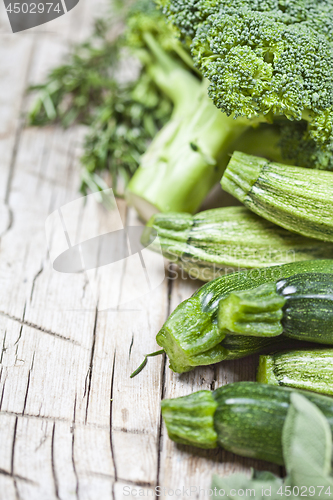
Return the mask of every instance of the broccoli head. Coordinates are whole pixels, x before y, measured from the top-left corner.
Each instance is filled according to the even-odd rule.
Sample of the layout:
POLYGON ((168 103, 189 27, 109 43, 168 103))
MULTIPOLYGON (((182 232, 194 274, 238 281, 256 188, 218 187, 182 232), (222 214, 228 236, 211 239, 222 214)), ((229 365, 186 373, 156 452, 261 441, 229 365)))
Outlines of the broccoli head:
POLYGON ((317 125, 324 127, 325 118, 333 103, 333 76, 332 72, 333 56, 332 48, 324 37, 311 29, 300 25, 287 25, 277 21, 273 22, 271 17, 254 12, 242 11, 235 15, 215 16, 205 23, 193 41, 192 50, 195 61, 205 77, 211 81, 209 93, 216 106, 229 115, 242 116, 250 118, 260 115, 284 115, 291 120, 301 120, 304 113, 323 116, 317 125))
POLYGON ((333 41, 333 25, 332 21, 333 9, 332 0, 157 0, 164 13, 171 21, 183 38, 188 38, 192 39, 195 35, 198 29, 207 18, 214 14, 224 15, 225 14, 235 14, 241 10, 246 9, 249 11, 265 13, 286 24, 304 23, 326 36, 329 41, 333 41))

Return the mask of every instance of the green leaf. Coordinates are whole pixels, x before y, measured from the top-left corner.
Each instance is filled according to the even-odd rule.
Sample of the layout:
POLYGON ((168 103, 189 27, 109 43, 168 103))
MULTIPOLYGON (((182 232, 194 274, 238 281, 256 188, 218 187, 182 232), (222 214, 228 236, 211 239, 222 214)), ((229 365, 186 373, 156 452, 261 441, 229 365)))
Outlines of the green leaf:
POLYGON ((304 396, 294 392, 291 396, 291 405, 284 425, 282 439, 284 459, 287 471, 289 475, 288 482, 294 485, 311 486, 322 485, 326 479, 325 484, 333 486, 333 481, 328 476, 331 470, 332 440, 332 436, 329 424, 320 410, 304 396))

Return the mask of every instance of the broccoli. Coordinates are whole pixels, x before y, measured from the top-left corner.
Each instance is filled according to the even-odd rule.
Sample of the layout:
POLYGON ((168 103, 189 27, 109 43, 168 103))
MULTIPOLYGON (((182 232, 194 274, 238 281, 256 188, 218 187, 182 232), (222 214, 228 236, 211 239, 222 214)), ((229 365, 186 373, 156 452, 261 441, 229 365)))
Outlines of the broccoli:
POLYGON ((58 119, 66 126, 76 121, 90 125, 91 129, 85 142, 83 188, 102 189, 106 186, 99 173, 106 170, 112 174, 114 188, 118 173, 127 181, 135 173, 127 188, 126 197, 146 219, 155 211, 195 211, 213 186, 220 179, 232 153, 236 149, 245 153, 311 168, 333 169, 331 132, 332 84, 329 68, 332 61, 331 46, 333 34, 330 20, 333 14, 331 1, 319 0, 159 0, 164 14, 156 6, 154 0, 137 0, 126 15, 126 32, 115 38, 107 37, 108 21, 98 21, 93 38, 77 48, 70 63, 54 70, 40 90, 39 98, 30 116, 31 122, 38 124, 58 119), (141 63, 136 81, 122 82, 117 79, 118 62, 129 50, 141 63))
MULTIPOLYGON (((162 7, 186 41, 183 50, 190 45, 194 61, 204 78, 200 86, 194 74, 182 71, 179 64, 170 53, 166 54, 163 45, 142 15, 137 17, 130 26, 142 42, 136 44, 146 48, 153 60, 149 70, 156 82, 171 99, 175 106, 172 119, 156 137, 141 161, 141 166, 129 184, 127 198, 145 219, 155 211, 195 211, 224 169, 230 154, 235 147, 248 154, 253 149, 258 154, 265 154, 264 136, 271 135, 270 159, 324 169, 332 168, 330 160, 332 127, 333 81, 330 68, 333 62, 329 25, 326 16, 331 4, 324 2, 309 2, 309 6, 303 1, 249 0, 171 1, 161 0, 162 7), (259 123, 277 121, 277 126, 263 136, 259 123), (209 96, 216 106, 212 106, 206 94, 207 81, 209 96), (289 138, 290 124, 295 127, 289 138), (258 127, 255 131, 247 130, 252 126, 258 127)), ((170 33, 165 35, 164 42, 175 33, 165 24, 170 33)))
POLYGON ((229 115, 247 117, 265 117, 268 121, 279 115, 284 115, 290 120, 306 120, 308 124, 308 136, 325 148, 331 149, 333 113, 333 77, 331 69, 332 65, 333 21, 333 4, 332 0, 194 0, 159 0, 163 10, 173 23, 181 35, 191 46, 195 62, 202 73, 211 82, 209 93, 216 106, 229 115))
POLYGON ((285 23, 287 25, 301 23, 313 28, 316 31, 323 34, 331 43, 333 39, 333 27, 332 20, 333 8, 331 0, 156 0, 163 12, 170 20, 177 30, 182 39, 191 43, 198 30, 206 20, 210 16, 214 14, 223 15, 233 15, 245 9, 251 12, 257 12, 269 15, 271 19, 285 23))
POLYGON ((195 61, 205 77, 210 80, 209 94, 216 106, 229 115, 252 118, 264 116, 271 122, 275 116, 284 116, 291 120, 299 120, 304 119, 309 122, 308 129, 310 137, 320 144, 326 144, 332 138, 333 78, 332 70, 333 58, 332 47, 325 36, 302 23, 288 24, 275 20, 271 14, 248 11, 244 9, 236 14, 223 15, 219 14, 210 16, 199 29, 192 43, 192 52, 195 61))
POLYGON ((164 17, 158 10, 148 15, 146 9, 131 17, 128 24, 127 44, 140 59, 146 70, 160 88, 171 100, 174 106, 171 119, 156 136, 141 160, 141 165, 127 187, 126 196, 128 202, 134 206, 143 218, 148 219, 155 211, 166 211, 195 212, 215 183, 220 179, 233 150, 233 144, 249 125, 246 120, 235 121, 217 109, 207 95, 208 80, 204 80, 193 71, 187 61, 188 53, 175 36, 174 29, 167 24, 164 17))

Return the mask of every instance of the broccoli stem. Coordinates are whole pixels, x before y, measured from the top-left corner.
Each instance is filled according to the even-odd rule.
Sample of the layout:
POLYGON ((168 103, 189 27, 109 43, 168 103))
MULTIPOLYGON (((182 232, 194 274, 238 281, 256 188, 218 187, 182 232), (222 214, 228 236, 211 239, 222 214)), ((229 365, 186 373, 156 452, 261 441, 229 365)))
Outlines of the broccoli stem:
POLYGON ((208 80, 201 80, 178 60, 165 51, 149 31, 142 35, 149 55, 145 60, 148 72, 162 92, 170 98, 174 105, 173 113, 171 119, 162 130, 158 133, 141 159, 141 165, 129 183, 126 194, 127 201, 134 206, 143 219, 148 220, 155 212, 196 212, 213 186, 220 180, 232 154, 235 149, 248 154, 264 156, 274 161, 283 161, 279 145, 279 127, 262 123, 263 119, 253 120, 229 117, 216 108, 207 93, 208 80))
POLYGON ((154 59, 148 69, 155 82, 174 103, 174 110, 170 122, 159 132, 142 158, 141 165, 128 185, 126 196, 129 203, 135 206, 141 217, 146 220, 159 211, 195 212, 215 183, 219 181, 234 149, 233 145, 250 124, 246 121, 229 118, 214 106, 207 94, 207 82, 200 80, 180 63, 166 53, 149 32, 143 36, 154 59))

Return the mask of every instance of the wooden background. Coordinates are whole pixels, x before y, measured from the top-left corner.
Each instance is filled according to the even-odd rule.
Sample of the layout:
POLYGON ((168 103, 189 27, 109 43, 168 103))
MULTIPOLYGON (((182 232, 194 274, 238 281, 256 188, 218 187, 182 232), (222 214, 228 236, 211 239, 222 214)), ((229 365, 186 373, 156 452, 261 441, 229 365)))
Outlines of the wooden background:
MULTIPOLYGON (((171 373, 163 356, 151 359, 146 370, 133 380, 128 377, 140 363, 145 353, 156 350, 155 336, 170 312, 183 300, 190 296, 201 283, 189 279, 165 280, 156 290, 140 299, 128 310, 102 312, 97 309, 84 274, 68 275, 53 271, 47 252, 44 225, 48 215, 59 207, 79 197, 79 160, 84 129, 75 127, 65 131, 57 127, 37 129, 24 127, 24 114, 30 102, 24 92, 29 83, 41 81, 49 68, 57 64, 72 42, 82 40, 90 31, 93 17, 101 13, 107 1, 83 0, 68 14, 41 27, 13 35, 1 2, 0 49, 0 330, 0 500, 98 500, 119 499, 138 496, 140 487, 147 496, 156 485, 173 490, 177 488, 209 488, 212 473, 227 474, 252 467, 266 468, 270 465, 242 459, 220 450, 207 452, 173 444, 167 436, 160 417, 160 398, 184 395, 196 390, 209 389, 237 380, 254 380, 257 358, 226 363, 180 376, 171 373)), ((102 293, 124 295, 138 277, 139 267, 125 263, 112 285, 102 293)), ((107 227, 107 215, 101 206, 90 228, 80 222, 81 236, 107 227)), ((134 213, 119 201, 122 220, 128 224, 138 224, 134 213)), ((191 498, 204 498, 204 494, 192 489, 191 498)), ((149 266, 154 266, 155 255, 151 253, 149 266)), ((189 498, 185 492, 179 498, 189 498)))

